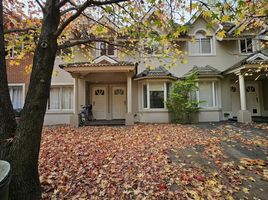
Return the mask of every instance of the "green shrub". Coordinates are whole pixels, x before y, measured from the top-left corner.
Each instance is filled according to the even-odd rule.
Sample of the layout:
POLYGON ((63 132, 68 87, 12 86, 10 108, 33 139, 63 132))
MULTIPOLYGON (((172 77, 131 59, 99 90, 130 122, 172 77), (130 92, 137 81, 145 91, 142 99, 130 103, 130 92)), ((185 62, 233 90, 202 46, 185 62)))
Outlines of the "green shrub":
POLYGON ((166 103, 167 107, 171 110, 172 114, 172 121, 176 123, 191 123, 193 119, 195 113, 197 113, 198 109, 198 105, 200 102, 196 100, 195 94, 198 89, 197 84, 198 80, 198 76, 197 72, 194 72, 185 78, 185 79, 175 82, 171 89, 171 91, 169 95, 166 103))

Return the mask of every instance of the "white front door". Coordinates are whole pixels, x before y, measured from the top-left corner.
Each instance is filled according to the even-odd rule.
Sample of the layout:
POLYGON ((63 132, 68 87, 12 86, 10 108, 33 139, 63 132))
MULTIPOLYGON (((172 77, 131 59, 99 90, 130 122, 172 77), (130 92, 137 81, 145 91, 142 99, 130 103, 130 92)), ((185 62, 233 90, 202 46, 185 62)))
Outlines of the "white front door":
POLYGON ((93 87, 92 92, 92 106, 93 104, 92 110, 93 114, 93 118, 98 119, 106 119, 107 109, 107 88, 103 86, 101 88, 101 86, 99 87, 93 87))
POLYGON ((252 116, 259 116, 260 114, 260 107, 259 96, 259 92, 258 83, 247 83, 246 86, 246 94, 247 110, 249 110, 251 112, 252 116))
POLYGON ((231 85, 230 90, 231 94, 232 110, 232 114, 233 118, 235 116, 237 116, 237 112, 240 110, 241 110, 240 98, 239 85, 237 84, 233 84, 235 85, 231 85))
POLYGON ((112 87, 112 113, 113 119, 123 119, 125 118, 126 110, 126 88, 122 86, 115 86, 117 87, 112 87))

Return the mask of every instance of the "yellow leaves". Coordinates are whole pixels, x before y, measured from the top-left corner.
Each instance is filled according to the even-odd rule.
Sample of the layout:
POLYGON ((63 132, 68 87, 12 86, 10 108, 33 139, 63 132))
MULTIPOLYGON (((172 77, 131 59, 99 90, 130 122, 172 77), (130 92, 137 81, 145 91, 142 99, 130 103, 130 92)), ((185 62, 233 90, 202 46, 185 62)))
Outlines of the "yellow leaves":
POLYGON ((244 187, 243 187, 242 191, 246 194, 249 194, 249 189, 244 187))
POLYGON ((218 31, 216 35, 216 36, 218 40, 222 40, 226 35, 226 31, 222 30, 220 31, 218 31))
POLYGON ((206 10, 202 12, 203 17, 208 18, 210 18, 212 15, 213 14, 212 11, 206 10))
POLYGON ((197 191, 191 190, 187 190, 187 194, 189 194, 192 199, 197 200, 201 200, 201 199, 197 191))
POLYGON ((257 181, 252 177, 247 178, 253 182, 257 181))
POLYGON ((240 161, 241 164, 245 166, 254 166, 252 165, 264 166, 266 165, 265 161, 260 159, 253 159, 245 158, 241 158, 240 161))
POLYGON ((221 18, 221 22, 229 22, 230 20, 230 16, 229 15, 225 15, 221 18))

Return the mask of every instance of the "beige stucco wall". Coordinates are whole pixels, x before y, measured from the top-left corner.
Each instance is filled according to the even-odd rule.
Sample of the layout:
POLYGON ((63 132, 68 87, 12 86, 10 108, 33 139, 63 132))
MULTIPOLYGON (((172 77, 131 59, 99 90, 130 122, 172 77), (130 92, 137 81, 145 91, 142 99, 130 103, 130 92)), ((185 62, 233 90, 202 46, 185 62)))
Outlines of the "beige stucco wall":
MULTIPOLYGON (((245 55, 240 55, 238 41, 233 40, 231 41, 217 41, 215 38, 215 32, 218 27, 214 27, 209 34, 213 35, 212 36, 214 55, 198 56, 185 55, 185 57, 188 62, 182 65, 179 57, 176 66, 169 69, 175 76, 181 77, 195 66, 204 66, 209 65, 221 71, 225 70, 245 57, 245 55)), ((199 121, 213 121, 226 120, 223 113, 232 113, 232 108, 230 88, 231 81, 229 76, 226 76, 219 81, 220 85, 218 91, 218 95, 220 103, 220 107, 216 109, 202 109, 199 113, 199 121)), ((169 114, 167 110, 163 111, 145 111, 141 109, 140 97, 142 93, 138 86, 138 81, 133 81, 132 86, 132 106, 135 122, 158 122, 165 123, 170 120, 169 114)), ((87 96, 89 88, 85 88, 87 84, 116 83, 126 83, 126 74, 120 73, 103 73, 101 74, 89 74, 85 79, 85 81, 79 80, 78 83, 78 93, 79 97, 77 102, 78 108, 86 103, 86 98, 90 103, 90 98, 87 96)), ((154 57, 146 58, 139 54, 135 56, 128 56, 115 58, 115 59, 128 61, 139 64, 138 66, 137 73, 140 73, 150 65, 156 67, 162 65, 157 58, 154 57)), ((54 73, 51 85, 65 85, 67 84, 74 85, 74 78, 68 73, 58 67, 59 63, 66 63, 66 61, 57 58, 55 62, 54 73)), ((70 114, 56 113, 47 113, 45 117, 45 124, 56 123, 69 123, 70 114)), ((75 48, 75 54, 73 58, 70 62, 85 62, 90 60, 90 56, 85 55, 81 49, 75 48)), ((204 19, 200 18, 190 27, 189 33, 193 34, 200 30, 205 30, 206 22, 204 19)), ((182 51, 188 52, 188 42, 181 42, 180 45, 182 51)), ((268 116, 268 111, 264 109, 262 101, 261 104, 261 111, 262 115, 268 116)), ((260 97, 262 97, 264 91, 260 90, 260 97)), ((90 52, 95 56, 95 51, 90 52)), ((171 60, 166 59, 168 63, 171 60)), ((268 86, 262 86, 263 87, 268 87, 268 86)))

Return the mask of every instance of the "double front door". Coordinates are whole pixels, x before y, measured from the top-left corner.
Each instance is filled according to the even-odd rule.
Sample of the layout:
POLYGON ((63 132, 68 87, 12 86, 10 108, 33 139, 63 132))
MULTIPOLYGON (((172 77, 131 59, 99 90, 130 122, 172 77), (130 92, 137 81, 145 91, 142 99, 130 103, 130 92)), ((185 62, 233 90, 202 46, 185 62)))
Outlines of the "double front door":
POLYGON ((98 120, 109 119, 123 119, 125 118, 126 110, 126 87, 122 85, 123 86, 114 86, 110 85, 98 86, 96 85, 91 88, 91 96, 93 108, 92 109, 93 113, 93 117, 98 120))

